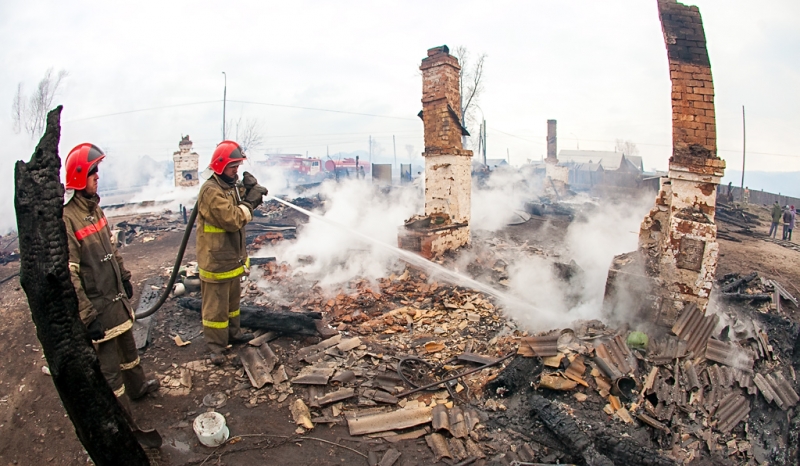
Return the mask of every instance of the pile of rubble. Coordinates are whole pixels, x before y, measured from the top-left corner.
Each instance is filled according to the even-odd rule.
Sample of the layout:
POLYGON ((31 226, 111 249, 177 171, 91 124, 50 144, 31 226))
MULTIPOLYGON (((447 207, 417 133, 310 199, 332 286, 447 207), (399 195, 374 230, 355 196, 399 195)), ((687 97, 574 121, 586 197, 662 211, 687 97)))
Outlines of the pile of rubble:
MULTIPOLYGON (((720 315, 703 313, 689 304, 669 333, 650 338, 643 333, 626 329, 609 329, 598 321, 584 322, 579 328, 550 332, 541 336, 521 338, 519 355, 541 358, 543 367, 534 385, 539 389, 574 392, 574 400, 581 404, 592 396, 600 396, 605 402, 603 411, 618 422, 637 428, 637 422, 649 427, 657 444, 679 462, 689 462, 705 454, 728 457, 744 463, 754 460, 759 464, 766 462, 781 443, 780 437, 749 428, 753 423, 747 419, 756 404, 763 412, 789 411, 800 400, 794 388, 796 377, 793 367, 781 358, 782 351, 774 347, 765 329, 766 325, 757 319, 738 318, 725 325, 721 324, 720 315)), ((497 395, 503 395, 509 388, 499 385, 497 395)), ((789 345, 783 357, 793 354, 789 345)))
POLYGON ((782 302, 788 302, 798 309, 798 300, 776 280, 761 277, 758 273, 754 272, 744 276, 738 273, 727 274, 718 279, 721 297, 726 300, 747 303, 755 307, 759 312, 776 314, 785 317, 789 317, 783 309, 782 302))

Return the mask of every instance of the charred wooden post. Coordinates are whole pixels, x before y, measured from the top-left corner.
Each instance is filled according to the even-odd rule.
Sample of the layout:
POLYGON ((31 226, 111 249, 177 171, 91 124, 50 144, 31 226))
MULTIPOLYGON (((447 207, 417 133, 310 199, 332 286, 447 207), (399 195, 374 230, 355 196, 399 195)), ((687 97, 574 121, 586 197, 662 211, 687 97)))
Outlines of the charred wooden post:
POLYGON ((609 458, 598 452, 592 441, 580 428, 572 418, 546 399, 538 395, 534 395, 529 399, 532 407, 532 414, 538 416, 548 429, 554 433, 558 439, 568 447, 570 453, 583 457, 587 465, 594 466, 611 466, 615 464, 609 458))
POLYGON ((68 266, 69 253, 66 232, 62 218, 64 189, 59 174, 61 164, 58 152, 61 105, 48 114, 46 130, 28 164, 18 160, 15 169, 15 202, 21 259, 20 282, 27 296, 32 318, 57 391, 80 440, 96 465, 148 465, 149 461, 128 425, 123 411, 101 372, 99 363, 84 326, 79 317, 77 295, 71 281, 68 266))
MULTIPOLYGON (((240 326, 252 329, 259 329, 267 331, 273 331, 286 334, 291 334, 313 336, 318 334, 315 321, 321 319, 322 315, 318 312, 286 312, 270 310, 261 306, 240 306, 240 326)), ((203 300, 195 298, 179 298, 178 304, 187 309, 200 312, 203 300)))

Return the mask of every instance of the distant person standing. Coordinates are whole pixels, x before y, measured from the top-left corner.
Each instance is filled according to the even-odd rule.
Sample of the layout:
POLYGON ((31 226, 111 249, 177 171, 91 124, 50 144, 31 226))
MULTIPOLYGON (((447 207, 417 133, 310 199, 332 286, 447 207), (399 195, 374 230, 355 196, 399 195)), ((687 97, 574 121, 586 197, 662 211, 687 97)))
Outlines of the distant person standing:
POLYGON ((779 201, 775 201, 774 205, 772 206, 771 215, 772 222, 770 227, 769 236, 773 238, 776 238, 778 227, 782 217, 782 210, 778 202, 779 201))
POLYGON ((745 187, 743 194, 743 202, 745 205, 749 204, 750 194, 750 192, 749 187, 745 187))
POLYGON ((787 240, 791 242, 792 232, 793 230, 795 225, 796 217, 796 212, 795 207, 793 204, 790 208, 790 210, 791 218, 789 224, 787 240))
POLYGON ((786 241, 791 230, 790 225, 793 221, 792 209, 787 205, 784 211, 782 216, 783 222, 783 226, 782 239, 786 241))

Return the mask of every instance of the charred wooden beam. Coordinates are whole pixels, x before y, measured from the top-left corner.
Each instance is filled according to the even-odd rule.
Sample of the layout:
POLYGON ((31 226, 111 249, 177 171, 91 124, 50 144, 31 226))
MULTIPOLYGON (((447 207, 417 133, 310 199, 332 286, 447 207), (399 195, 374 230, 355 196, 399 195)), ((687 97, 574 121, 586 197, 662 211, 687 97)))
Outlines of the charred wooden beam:
POLYGON ((595 444, 600 451, 608 457, 612 459, 614 463, 618 465, 622 464, 632 466, 677 466, 677 462, 664 457, 654 450, 646 447, 629 438, 625 438, 614 435, 606 429, 593 430, 595 444))
POLYGON ((752 273, 744 277, 737 279, 732 282, 728 284, 723 286, 721 290, 724 293, 728 293, 735 290, 744 285, 755 279, 759 275, 755 272, 752 273))
POLYGON ((767 293, 747 294, 749 293, 722 293, 723 298, 728 300, 739 301, 743 301, 764 302, 772 300, 772 295, 767 293))
MULTIPOLYGON (((322 318, 321 312, 296 312, 276 311, 260 306, 240 306, 240 312, 241 326, 253 329, 260 329, 288 334, 307 335, 319 335, 314 321, 322 318)), ((177 303, 183 307, 200 313, 202 306, 202 300, 195 298, 180 298, 177 303)))
POLYGON ((592 441, 580 428, 574 419, 546 399, 538 395, 534 395, 529 399, 532 407, 532 414, 538 417, 550 431, 554 433, 559 440, 567 446, 569 453, 582 457, 588 466, 611 466, 615 465, 609 458, 598 452, 592 441))
POLYGON ((149 465, 149 460, 129 427, 122 409, 100 370, 100 365, 85 328, 79 317, 77 295, 71 281, 68 266, 69 253, 66 232, 62 218, 64 189, 59 174, 61 162, 58 153, 61 105, 48 114, 46 129, 29 163, 18 161, 15 167, 15 203, 21 260, 20 282, 27 296, 32 318, 56 388, 79 439, 96 465, 149 465))

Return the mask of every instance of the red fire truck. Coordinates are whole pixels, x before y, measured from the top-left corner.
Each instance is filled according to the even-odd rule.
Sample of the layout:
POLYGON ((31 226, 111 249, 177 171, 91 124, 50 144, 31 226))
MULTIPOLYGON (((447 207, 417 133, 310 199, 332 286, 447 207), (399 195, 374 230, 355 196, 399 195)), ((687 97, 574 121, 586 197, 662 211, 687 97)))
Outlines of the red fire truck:
POLYGON ((269 167, 276 167, 284 171, 290 178, 299 183, 304 183, 320 181, 327 176, 322 169, 322 162, 319 158, 303 157, 298 154, 270 154, 264 164, 269 167))
POLYGON ((357 160, 353 158, 344 158, 346 159, 336 160, 330 159, 325 162, 325 170, 333 174, 335 173, 338 178, 347 177, 351 177, 355 178, 358 174, 358 171, 362 170, 365 177, 370 175, 371 172, 370 165, 366 160, 357 160))

